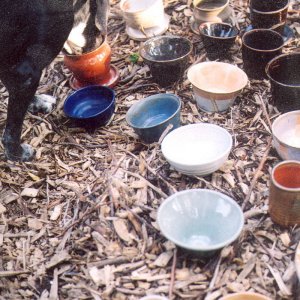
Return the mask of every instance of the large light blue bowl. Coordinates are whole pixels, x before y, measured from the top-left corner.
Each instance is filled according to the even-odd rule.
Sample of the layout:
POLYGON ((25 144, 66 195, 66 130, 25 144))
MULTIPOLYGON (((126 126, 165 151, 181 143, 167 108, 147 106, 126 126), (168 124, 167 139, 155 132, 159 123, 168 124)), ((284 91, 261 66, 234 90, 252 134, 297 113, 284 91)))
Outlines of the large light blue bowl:
POLYGON ((153 95, 139 101, 130 107, 126 115, 126 121, 134 130, 142 141, 146 143, 150 143, 157 142, 169 125, 170 127, 170 131, 180 126, 180 113, 181 103, 180 99, 177 95, 173 94, 164 93, 153 95))
POLYGON ((239 235, 243 227, 244 221, 243 213, 239 205, 231 198, 221 193, 206 189, 191 189, 178 192, 172 195, 163 202, 158 210, 157 220, 161 231, 164 236, 178 246, 190 250, 195 251, 201 255, 208 256, 213 254, 235 240, 239 235))

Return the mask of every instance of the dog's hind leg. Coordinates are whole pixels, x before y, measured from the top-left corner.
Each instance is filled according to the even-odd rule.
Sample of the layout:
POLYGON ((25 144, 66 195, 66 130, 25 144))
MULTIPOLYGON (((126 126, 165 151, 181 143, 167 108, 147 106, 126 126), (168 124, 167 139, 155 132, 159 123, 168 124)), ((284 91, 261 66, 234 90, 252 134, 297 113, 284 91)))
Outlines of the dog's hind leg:
POLYGON ((32 62, 28 59, 25 59, 12 69, 0 72, 0 77, 9 92, 9 97, 7 113, 7 122, 2 140, 5 150, 5 154, 9 160, 22 161, 30 161, 34 155, 34 151, 29 144, 21 144, 21 134, 24 118, 28 108, 34 97, 41 75, 41 70, 36 68, 32 62))

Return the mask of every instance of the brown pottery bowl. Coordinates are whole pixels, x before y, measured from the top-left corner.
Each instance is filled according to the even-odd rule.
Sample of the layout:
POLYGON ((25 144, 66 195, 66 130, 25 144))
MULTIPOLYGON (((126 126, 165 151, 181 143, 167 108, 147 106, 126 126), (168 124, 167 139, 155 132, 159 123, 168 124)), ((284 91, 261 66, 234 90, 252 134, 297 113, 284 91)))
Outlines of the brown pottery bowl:
POLYGON ((111 48, 105 40, 98 48, 90 52, 79 55, 72 55, 66 54, 64 57, 64 63, 73 74, 74 75, 75 83, 72 84, 78 87, 82 87, 86 85, 101 84, 107 80, 111 75, 110 69, 111 69, 110 62, 111 64, 111 48))
POLYGON ((240 292, 242 293, 238 293, 230 294, 219 299, 222 300, 273 300, 268 297, 257 293, 249 292, 240 292))

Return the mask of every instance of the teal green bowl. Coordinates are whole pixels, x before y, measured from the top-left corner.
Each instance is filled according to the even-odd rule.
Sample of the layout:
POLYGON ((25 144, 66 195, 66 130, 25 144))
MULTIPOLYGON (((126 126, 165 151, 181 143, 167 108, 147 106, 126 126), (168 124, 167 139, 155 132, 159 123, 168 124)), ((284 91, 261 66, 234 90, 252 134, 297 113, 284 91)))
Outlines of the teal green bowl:
POLYGON ((238 238, 243 227, 244 221, 243 213, 239 205, 231 198, 221 193, 206 189, 192 189, 175 193, 166 199, 161 205, 158 210, 157 221, 161 231, 164 236, 178 246, 185 249, 190 250, 204 256, 208 256, 213 255, 216 251, 221 250, 224 246, 228 245, 238 238))

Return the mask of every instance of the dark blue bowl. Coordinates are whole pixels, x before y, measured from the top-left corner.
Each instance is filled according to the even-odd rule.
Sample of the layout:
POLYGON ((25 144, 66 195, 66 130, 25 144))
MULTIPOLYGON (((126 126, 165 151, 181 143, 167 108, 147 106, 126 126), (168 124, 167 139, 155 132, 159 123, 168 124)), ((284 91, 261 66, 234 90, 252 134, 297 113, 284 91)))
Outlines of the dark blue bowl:
POLYGON ((115 106, 115 92, 111 89, 107 87, 97 85, 99 86, 90 86, 82 88, 76 91, 67 98, 64 103, 64 113, 70 118, 74 121, 80 126, 90 129, 94 129, 101 126, 105 125, 110 119, 114 112, 115 106))
POLYGON ((126 115, 126 119, 127 123, 131 126, 138 135, 143 142, 147 143, 158 142, 161 136, 170 124, 170 131, 180 126, 180 114, 181 102, 178 96, 171 94, 156 94, 139 101, 130 107, 126 115))

